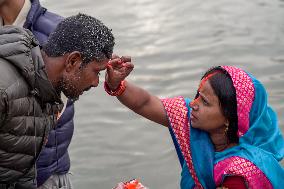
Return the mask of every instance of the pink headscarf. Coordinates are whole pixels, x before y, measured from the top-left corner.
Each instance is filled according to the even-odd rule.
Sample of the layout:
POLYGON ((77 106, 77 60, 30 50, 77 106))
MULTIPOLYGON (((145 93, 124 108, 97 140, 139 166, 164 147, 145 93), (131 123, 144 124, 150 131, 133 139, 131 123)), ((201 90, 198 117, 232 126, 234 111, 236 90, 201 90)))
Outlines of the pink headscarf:
POLYGON ((238 131, 237 133, 240 138, 242 136, 248 131, 249 127, 249 113, 251 109, 253 101, 254 101, 254 88, 253 83, 251 79, 246 72, 239 68, 228 66, 222 66, 222 68, 226 70, 229 74, 231 77, 234 86, 236 90, 237 105, 238 125, 238 131))

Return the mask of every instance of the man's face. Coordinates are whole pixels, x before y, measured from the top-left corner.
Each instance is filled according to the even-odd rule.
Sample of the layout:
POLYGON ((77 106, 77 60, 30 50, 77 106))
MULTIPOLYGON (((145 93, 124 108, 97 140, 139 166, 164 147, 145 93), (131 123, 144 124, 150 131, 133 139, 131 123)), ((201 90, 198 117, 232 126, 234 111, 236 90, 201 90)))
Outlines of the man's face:
POLYGON ((82 95, 84 91, 87 91, 93 87, 97 87, 99 83, 99 77, 100 71, 105 70, 108 62, 108 59, 107 59, 101 62, 93 61, 82 67, 81 68, 79 64, 72 72, 67 75, 63 75, 60 83, 62 91, 67 97, 71 99, 76 100, 78 99, 80 95, 82 95))

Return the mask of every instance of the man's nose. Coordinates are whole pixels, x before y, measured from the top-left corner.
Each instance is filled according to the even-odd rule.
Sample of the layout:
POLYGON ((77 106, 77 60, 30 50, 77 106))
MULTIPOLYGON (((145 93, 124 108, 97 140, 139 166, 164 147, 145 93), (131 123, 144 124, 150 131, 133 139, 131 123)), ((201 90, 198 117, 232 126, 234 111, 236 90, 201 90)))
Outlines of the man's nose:
POLYGON ((92 87, 97 87, 99 84, 99 77, 97 77, 93 80, 92 84, 92 87))

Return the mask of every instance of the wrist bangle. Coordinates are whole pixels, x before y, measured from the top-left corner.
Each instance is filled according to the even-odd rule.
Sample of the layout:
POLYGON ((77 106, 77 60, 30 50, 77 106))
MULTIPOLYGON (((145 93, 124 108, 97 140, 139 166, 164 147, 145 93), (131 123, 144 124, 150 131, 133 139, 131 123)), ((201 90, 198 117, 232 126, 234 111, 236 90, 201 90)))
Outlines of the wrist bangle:
POLYGON ((125 90, 126 89, 125 80, 121 81, 118 87, 114 91, 110 89, 110 88, 106 82, 105 80, 104 84, 104 88, 107 93, 112 96, 120 96, 125 90))

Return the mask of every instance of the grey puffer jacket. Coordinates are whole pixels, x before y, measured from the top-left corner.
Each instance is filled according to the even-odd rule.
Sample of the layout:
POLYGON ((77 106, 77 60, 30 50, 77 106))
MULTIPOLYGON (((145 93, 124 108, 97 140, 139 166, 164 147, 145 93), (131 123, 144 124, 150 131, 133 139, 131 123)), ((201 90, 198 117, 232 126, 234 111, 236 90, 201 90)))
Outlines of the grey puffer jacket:
POLYGON ((46 141, 50 128, 54 127, 56 120, 55 114, 62 109, 62 102, 48 79, 44 68, 44 64, 38 44, 32 33, 25 29, 12 26, 5 26, 0 31, 0 183, 12 183, 23 182, 35 179, 34 165, 39 153, 46 141))

